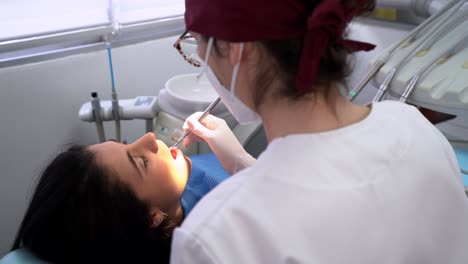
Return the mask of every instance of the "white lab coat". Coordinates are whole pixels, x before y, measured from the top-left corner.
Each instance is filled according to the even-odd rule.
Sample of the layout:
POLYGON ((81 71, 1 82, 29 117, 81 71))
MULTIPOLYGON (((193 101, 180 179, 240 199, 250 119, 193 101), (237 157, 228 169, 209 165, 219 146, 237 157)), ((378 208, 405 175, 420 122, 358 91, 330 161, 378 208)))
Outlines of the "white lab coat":
POLYGON ((459 264, 468 263, 468 205, 454 153, 446 139, 413 107, 396 102, 374 103, 370 115, 359 123, 337 130, 315 134, 293 135, 274 140, 253 166, 228 179, 201 200, 181 226, 175 230, 172 247, 171 263, 231 263, 235 264, 260 263, 357 263, 362 264, 389 263, 459 264))

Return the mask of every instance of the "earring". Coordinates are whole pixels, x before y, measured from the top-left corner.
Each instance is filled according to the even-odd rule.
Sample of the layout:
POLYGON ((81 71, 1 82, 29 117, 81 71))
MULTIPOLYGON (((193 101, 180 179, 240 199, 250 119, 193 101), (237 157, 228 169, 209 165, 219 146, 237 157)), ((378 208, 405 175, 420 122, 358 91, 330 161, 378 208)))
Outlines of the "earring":
POLYGON ((161 213, 157 216, 158 218, 158 223, 153 222, 151 226, 153 227, 151 228, 157 228, 168 216, 167 214, 161 211, 161 213))
POLYGON ((168 216, 166 213, 162 212, 163 218, 162 220, 165 220, 168 216))

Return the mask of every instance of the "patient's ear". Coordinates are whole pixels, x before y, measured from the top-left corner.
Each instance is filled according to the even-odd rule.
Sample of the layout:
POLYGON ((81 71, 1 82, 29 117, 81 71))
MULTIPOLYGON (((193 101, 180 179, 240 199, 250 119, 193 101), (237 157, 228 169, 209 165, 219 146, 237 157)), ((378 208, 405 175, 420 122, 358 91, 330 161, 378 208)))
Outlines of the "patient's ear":
POLYGON ((157 208, 153 209, 152 209, 150 213, 151 221, 151 226, 152 228, 156 228, 162 223, 165 218, 167 218, 167 214, 164 213, 164 212, 157 208))

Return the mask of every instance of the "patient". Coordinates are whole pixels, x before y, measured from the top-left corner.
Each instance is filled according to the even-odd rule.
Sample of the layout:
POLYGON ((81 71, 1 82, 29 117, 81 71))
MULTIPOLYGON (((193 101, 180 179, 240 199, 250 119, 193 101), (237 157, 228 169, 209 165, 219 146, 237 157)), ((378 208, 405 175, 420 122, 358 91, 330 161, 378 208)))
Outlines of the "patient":
POLYGON ((181 223, 185 216, 203 194, 213 188, 228 175, 205 178, 190 177, 192 184, 187 185, 191 171, 201 170, 196 165, 179 150, 170 151, 163 142, 155 140, 154 134, 148 133, 132 144, 127 145, 115 142, 107 142, 86 147, 75 146, 60 154, 49 164, 42 174, 28 209, 19 229, 13 248, 25 247, 42 259, 54 263, 168 263, 171 241, 173 229, 181 223))

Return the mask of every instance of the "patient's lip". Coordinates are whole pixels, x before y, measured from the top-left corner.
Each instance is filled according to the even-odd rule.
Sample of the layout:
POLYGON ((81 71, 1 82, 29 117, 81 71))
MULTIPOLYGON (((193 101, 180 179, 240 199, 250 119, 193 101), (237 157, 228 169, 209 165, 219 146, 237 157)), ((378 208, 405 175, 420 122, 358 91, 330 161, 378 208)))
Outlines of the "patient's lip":
POLYGON ((177 153, 178 155, 177 150, 178 150, 177 147, 174 147, 170 149, 170 151, 172 155, 172 156, 175 160, 177 157, 177 153))

